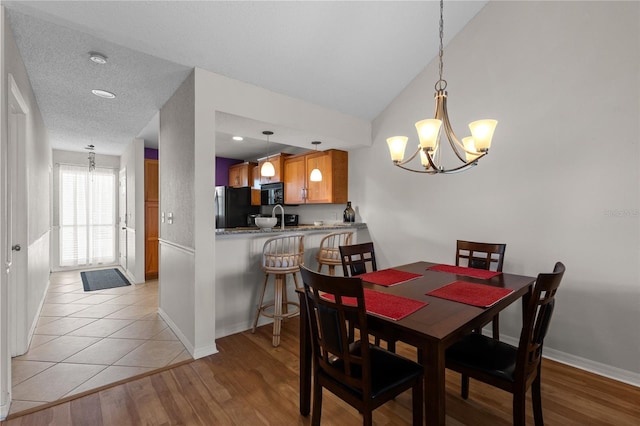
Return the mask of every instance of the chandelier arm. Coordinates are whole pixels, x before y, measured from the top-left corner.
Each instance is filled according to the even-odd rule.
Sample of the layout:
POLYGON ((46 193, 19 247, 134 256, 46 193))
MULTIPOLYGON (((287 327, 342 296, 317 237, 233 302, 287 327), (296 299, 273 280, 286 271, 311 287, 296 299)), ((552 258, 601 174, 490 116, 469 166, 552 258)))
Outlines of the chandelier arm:
POLYGON ((431 174, 435 174, 440 173, 437 171, 432 170, 434 169, 417 170, 407 167, 400 163, 394 163, 395 166, 408 171, 416 173, 431 174))
POLYGON ((395 163, 397 165, 403 165, 408 163, 414 159, 419 153, 421 149, 420 146, 408 159, 395 163))

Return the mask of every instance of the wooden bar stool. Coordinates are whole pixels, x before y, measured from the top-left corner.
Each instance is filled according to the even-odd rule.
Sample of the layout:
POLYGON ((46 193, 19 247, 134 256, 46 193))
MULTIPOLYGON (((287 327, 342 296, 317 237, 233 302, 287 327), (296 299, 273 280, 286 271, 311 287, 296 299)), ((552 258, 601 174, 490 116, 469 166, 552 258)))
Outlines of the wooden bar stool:
POLYGON ((269 238, 264 244, 262 260, 262 269, 265 273, 265 278, 252 330, 254 334, 258 322, 259 316, 263 315, 274 319, 273 330, 273 346, 277 347, 280 342, 281 321, 287 319, 299 313, 300 307, 298 303, 288 301, 286 287, 286 275, 291 273, 296 288, 301 288, 297 279, 299 268, 303 263, 304 245, 302 233, 269 238), (264 298, 270 273, 275 276, 274 293, 274 301, 264 304, 264 298), (294 309, 290 311, 288 305, 294 305, 294 309))
POLYGON ((353 233, 352 231, 343 231, 341 232, 337 232, 331 233, 322 238, 316 258, 319 264, 317 272, 321 272, 323 265, 327 265, 329 269, 329 275, 335 275, 335 266, 342 266, 342 261, 340 255, 339 248, 340 246, 351 245, 353 233))

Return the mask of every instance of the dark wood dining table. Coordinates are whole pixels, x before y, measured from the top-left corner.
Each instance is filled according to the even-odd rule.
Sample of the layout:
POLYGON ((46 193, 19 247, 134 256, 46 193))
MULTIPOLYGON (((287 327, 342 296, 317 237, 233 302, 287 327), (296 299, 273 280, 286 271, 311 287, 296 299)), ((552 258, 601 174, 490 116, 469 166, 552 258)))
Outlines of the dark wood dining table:
MULTIPOLYGON (((424 366, 425 372, 424 390, 425 404, 425 417, 427 425, 445 425, 445 350, 462 337, 485 324, 498 313, 514 302, 520 299, 526 304, 531 292, 536 278, 506 273, 485 280, 451 273, 428 270, 427 268, 437 264, 428 262, 418 262, 395 267, 393 269, 415 273, 423 276, 389 287, 377 285, 363 281, 363 287, 379 291, 426 302, 428 305, 399 320, 394 320, 371 314, 367 316, 369 330, 378 335, 403 342, 418 348, 418 362, 424 366), (428 296, 424 294, 455 281, 466 281, 514 290, 510 294, 488 308, 482 308, 436 297, 428 296)), ((311 394, 312 359, 311 344, 306 314, 302 308, 300 322, 300 413, 306 417, 310 412, 311 394)), ((303 294, 298 293, 303 304, 303 294)))

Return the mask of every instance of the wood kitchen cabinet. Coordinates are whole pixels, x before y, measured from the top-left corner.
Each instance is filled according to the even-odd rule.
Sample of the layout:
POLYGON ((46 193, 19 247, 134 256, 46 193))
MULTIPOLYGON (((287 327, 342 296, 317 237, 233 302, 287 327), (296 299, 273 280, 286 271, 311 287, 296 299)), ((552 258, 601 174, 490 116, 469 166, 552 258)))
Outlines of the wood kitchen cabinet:
POLYGON ((287 158, 284 162, 284 198, 285 204, 340 204, 348 202, 348 153, 340 150, 328 150, 326 151, 312 151, 308 153, 287 158), (323 179, 319 182, 310 182, 309 177, 312 170, 316 167, 320 169, 323 179))
POLYGON ((237 164, 229 167, 229 186, 234 187, 243 187, 252 186, 252 175, 254 166, 257 164, 253 162, 245 162, 243 163, 237 164))
MULTIPOLYGON (((284 160, 290 156, 290 154, 279 153, 268 157, 269 161, 273 164, 275 171, 275 175, 272 177, 260 177, 260 183, 263 184, 283 182, 283 177, 284 175, 283 170, 284 164, 284 160)), ((258 160, 258 170, 262 169, 262 166, 267 159, 267 157, 258 160)))
POLYGON ((251 205, 256 206, 261 206, 261 183, 260 168, 257 164, 252 167, 251 174, 251 205))
POLYGON ((158 160, 144 159, 144 174, 145 214, 145 280, 150 279, 157 278, 159 267, 158 245, 159 209, 159 183, 158 160))

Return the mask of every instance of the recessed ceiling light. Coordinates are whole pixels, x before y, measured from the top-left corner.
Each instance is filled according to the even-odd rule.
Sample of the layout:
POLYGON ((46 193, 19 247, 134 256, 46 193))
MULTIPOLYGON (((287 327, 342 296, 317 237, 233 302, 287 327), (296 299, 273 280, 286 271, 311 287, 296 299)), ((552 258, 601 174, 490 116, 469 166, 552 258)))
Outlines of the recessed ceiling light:
POLYGON ((117 96, 113 93, 108 91, 97 89, 93 89, 92 92, 95 95, 102 98, 111 99, 113 99, 117 96))
POLYGON ((241 136, 234 136, 231 138, 235 141, 243 141, 243 137, 241 136))
POLYGON ((95 52, 91 52, 89 53, 89 57, 91 61, 97 64, 103 65, 107 63, 107 57, 99 53, 95 52))

